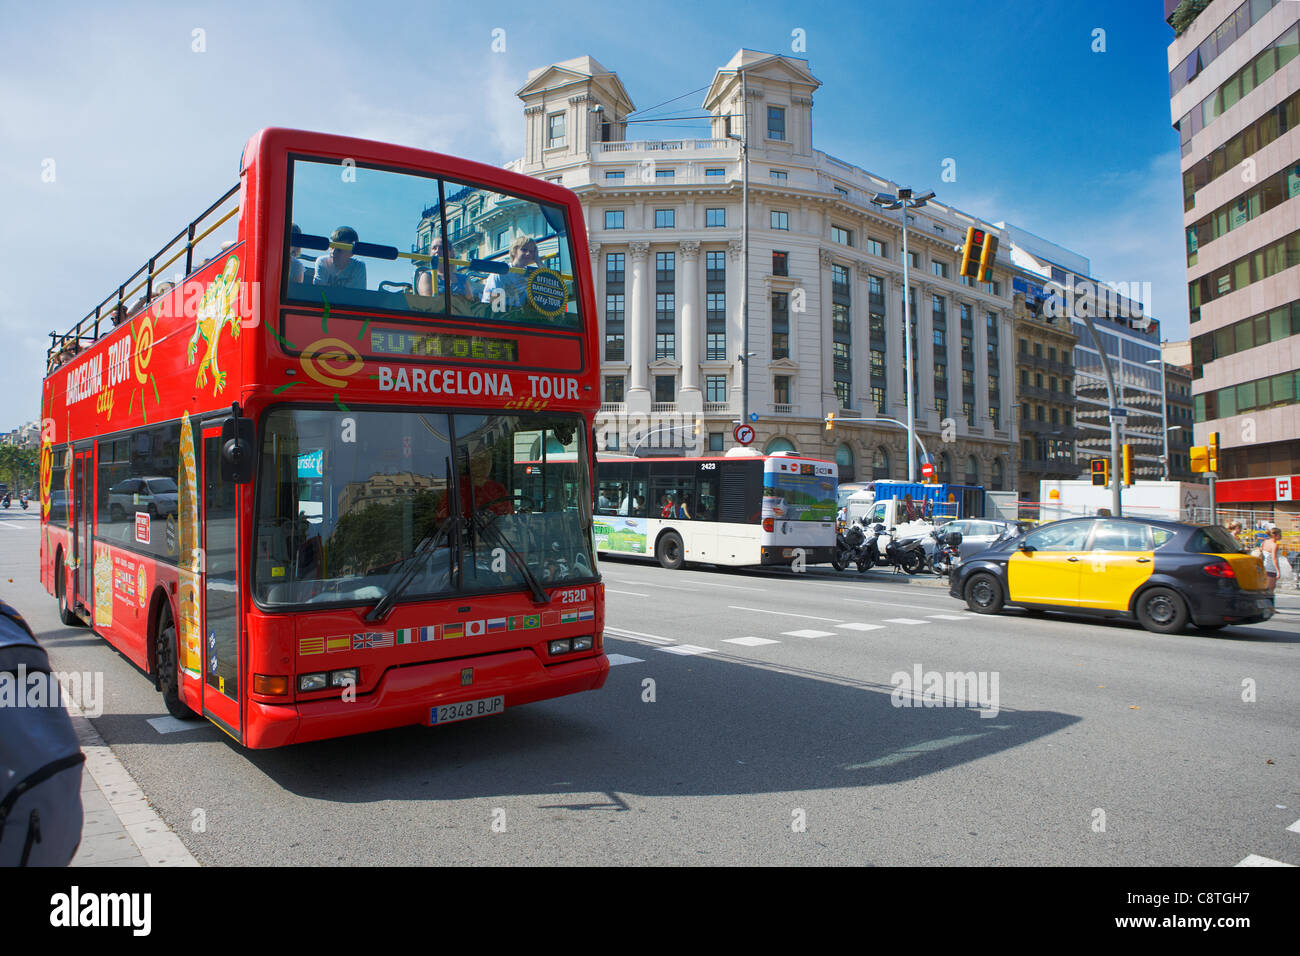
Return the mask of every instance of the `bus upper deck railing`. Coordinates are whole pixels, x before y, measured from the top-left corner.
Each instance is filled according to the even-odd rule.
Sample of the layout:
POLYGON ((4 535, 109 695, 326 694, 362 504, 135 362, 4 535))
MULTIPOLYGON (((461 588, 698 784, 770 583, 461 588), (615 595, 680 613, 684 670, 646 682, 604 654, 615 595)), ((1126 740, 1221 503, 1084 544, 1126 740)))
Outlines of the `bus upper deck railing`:
POLYGON ((241 187, 237 184, 224 194, 171 240, 70 330, 62 335, 52 331, 50 335, 52 343, 47 353, 47 374, 81 351, 83 343, 97 341, 101 336, 101 325, 105 320, 111 323, 110 330, 143 310, 154 299, 156 291, 170 290, 170 283, 162 283, 167 289, 155 290, 154 279, 184 255, 186 278, 195 271, 194 252, 197 245, 210 236, 239 212, 240 206, 236 204, 204 228, 205 221, 237 193, 241 187), (131 297, 143 289, 143 297, 128 310, 127 303, 131 297))

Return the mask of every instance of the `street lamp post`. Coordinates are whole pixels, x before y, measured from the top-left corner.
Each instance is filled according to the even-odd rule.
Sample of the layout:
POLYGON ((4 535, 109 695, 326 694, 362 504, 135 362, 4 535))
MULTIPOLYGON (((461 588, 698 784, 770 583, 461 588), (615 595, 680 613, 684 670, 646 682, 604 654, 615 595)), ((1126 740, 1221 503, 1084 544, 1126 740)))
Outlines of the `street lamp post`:
POLYGON ((1167 402, 1166 369, 1163 357, 1163 343, 1161 343, 1162 353, 1160 359, 1147 360, 1146 364, 1150 365, 1159 362, 1161 375, 1162 419, 1163 467, 1163 480, 1168 481, 1170 477, 1170 469, 1168 439, 1169 428, 1167 418, 1167 402))
POLYGON ((922 207, 935 195, 933 191, 914 197, 912 188, 900 188, 897 196, 881 192, 873 197, 871 202, 885 209, 902 209, 903 310, 905 351, 906 402, 907 406, 906 425, 908 432, 908 482, 916 482, 916 436, 914 414, 914 373, 909 294, 909 259, 907 245, 908 210, 922 207))

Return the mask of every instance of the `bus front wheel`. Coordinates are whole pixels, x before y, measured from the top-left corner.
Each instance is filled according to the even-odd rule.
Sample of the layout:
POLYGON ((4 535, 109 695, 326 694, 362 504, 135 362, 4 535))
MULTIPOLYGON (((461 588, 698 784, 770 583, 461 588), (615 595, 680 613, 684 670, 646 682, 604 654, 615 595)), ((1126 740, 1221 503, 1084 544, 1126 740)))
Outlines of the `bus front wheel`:
POLYGON ((156 658, 158 671, 159 686, 166 709, 171 716, 181 720, 191 720, 200 717, 182 699, 179 692, 179 675, 177 659, 177 634, 168 609, 164 608, 159 621, 156 658))
POLYGON ((676 532, 668 531, 659 540, 656 546, 656 556, 660 564, 666 569, 677 570, 684 565, 684 550, 681 538, 676 532))

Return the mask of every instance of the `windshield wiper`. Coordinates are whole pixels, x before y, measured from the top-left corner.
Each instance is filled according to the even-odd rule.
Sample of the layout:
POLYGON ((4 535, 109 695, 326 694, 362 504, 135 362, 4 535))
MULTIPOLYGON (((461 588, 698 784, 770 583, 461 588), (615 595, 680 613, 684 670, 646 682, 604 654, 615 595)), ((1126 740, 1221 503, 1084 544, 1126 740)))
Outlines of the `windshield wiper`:
POLYGON ((481 534, 488 536, 502 547, 514 561, 531 590, 534 604, 539 605, 549 604, 552 600, 522 555, 496 526, 496 514, 492 512, 490 520, 481 512, 475 514, 473 527, 481 534))
POLYGON ((394 571, 401 571, 401 576, 397 582, 365 615, 365 620, 373 622, 382 620, 389 614, 397 599, 413 580, 420 565, 419 558, 436 549, 441 541, 446 538, 451 530, 459 527, 460 515, 451 515, 438 529, 421 540, 412 553, 400 562, 394 571))
POLYGON ((448 459, 446 463, 447 477, 447 499, 449 516, 436 530, 422 539, 411 553, 399 563, 394 572, 401 572, 401 577, 396 582, 365 615, 365 620, 372 622, 381 620, 389 614, 397 599, 414 578, 420 563, 417 559, 436 549, 441 540, 448 537, 453 529, 459 530, 461 519, 460 513, 451 511, 451 494, 450 463, 448 459))

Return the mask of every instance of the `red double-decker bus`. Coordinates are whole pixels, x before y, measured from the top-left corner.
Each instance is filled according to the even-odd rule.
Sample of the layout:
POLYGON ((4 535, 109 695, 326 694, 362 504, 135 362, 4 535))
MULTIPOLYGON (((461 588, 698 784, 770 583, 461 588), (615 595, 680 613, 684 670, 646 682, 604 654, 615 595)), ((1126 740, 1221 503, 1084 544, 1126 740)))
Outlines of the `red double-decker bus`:
POLYGON ((597 321, 582 210, 570 191, 498 168, 413 149, 309 132, 267 128, 248 141, 236 184, 68 333, 54 336, 42 396, 41 581, 58 600, 65 624, 86 623, 152 676, 173 716, 205 716, 247 747, 264 748, 410 724, 438 725, 603 685, 609 666, 602 647, 604 600, 592 546, 592 419, 598 407, 597 321))

